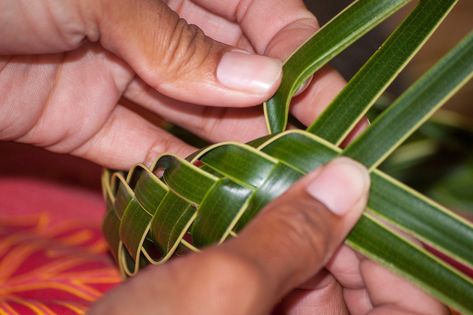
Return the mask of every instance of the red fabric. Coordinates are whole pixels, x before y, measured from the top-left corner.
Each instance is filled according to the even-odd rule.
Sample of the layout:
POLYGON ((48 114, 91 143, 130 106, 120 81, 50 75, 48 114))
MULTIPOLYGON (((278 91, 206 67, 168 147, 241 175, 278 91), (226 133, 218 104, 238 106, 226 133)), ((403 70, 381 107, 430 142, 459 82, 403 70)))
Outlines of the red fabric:
POLYGON ((107 251, 107 247, 100 230, 104 209, 104 205, 100 191, 96 190, 100 168, 74 159, 44 152, 37 149, 25 149, 22 145, 1 144, 0 149, 0 282, 0 314, 81 314, 106 291, 119 283, 121 279, 107 251), (24 165, 31 169, 31 173, 24 173, 24 165))
POLYGON ((0 183, 0 309, 9 314, 72 314, 83 313, 90 303, 97 299, 107 290, 119 282, 120 277, 107 253, 107 247, 101 235, 100 226, 104 209, 101 195, 81 189, 66 187, 46 182, 25 179, 3 178, 0 183))

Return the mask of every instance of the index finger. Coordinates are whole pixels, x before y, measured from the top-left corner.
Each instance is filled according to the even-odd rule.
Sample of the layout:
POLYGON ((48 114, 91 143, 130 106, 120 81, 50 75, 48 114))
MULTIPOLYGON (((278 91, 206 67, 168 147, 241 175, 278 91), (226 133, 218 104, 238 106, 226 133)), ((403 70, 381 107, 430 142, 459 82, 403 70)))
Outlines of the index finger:
POLYGON ((258 53, 269 55, 283 59, 287 57, 293 50, 315 32, 319 27, 318 23, 315 17, 305 6, 302 0, 277 1, 271 0, 251 0, 247 1, 243 0, 217 1, 207 0, 193 0, 193 2, 214 13, 239 24, 242 30, 258 53))

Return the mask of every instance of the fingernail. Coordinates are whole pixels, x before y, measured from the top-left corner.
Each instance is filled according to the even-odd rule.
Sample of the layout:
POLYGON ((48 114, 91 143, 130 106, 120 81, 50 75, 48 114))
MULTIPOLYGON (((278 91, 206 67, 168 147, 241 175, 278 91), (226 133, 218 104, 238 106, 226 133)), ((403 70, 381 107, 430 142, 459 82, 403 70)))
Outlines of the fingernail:
POLYGON ((367 191, 369 184, 369 176, 367 170, 360 164, 348 158, 342 157, 334 160, 322 168, 315 176, 308 185, 306 189, 310 195, 322 203, 332 212, 337 215, 343 215, 350 211, 354 206, 367 191))
POLYGON ((270 90, 276 82, 280 79, 282 71, 282 64, 280 60, 268 57, 248 53, 237 50, 226 52, 223 56, 218 66, 216 75, 219 82, 225 86, 233 89, 250 93, 263 94, 270 90))

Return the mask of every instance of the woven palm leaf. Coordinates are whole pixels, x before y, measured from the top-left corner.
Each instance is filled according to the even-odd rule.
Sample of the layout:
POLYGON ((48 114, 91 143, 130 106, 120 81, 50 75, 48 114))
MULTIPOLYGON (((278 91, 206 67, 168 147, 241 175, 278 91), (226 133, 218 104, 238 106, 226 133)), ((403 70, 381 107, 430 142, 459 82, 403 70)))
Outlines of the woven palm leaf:
POLYGON ((128 172, 106 170, 102 178, 107 210, 102 229, 123 275, 132 276, 146 265, 164 263, 171 257, 200 249, 233 237, 267 204, 288 189, 294 182, 315 168, 341 155, 350 157, 364 164, 370 171, 372 184, 367 209, 346 240, 347 245, 408 279, 444 302, 465 313, 473 314, 473 283, 471 279, 431 254, 410 237, 416 238, 468 267, 473 267, 473 226, 445 208, 377 169, 378 165, 441 106, 455 92, 473 76, 473 33, 469 35, 376 118, 368 129, 345 149, 339 147, 341 142, 418 50, 455 4, 455 0, 423 0, 349 82, 345 88, 311 126, 304 130, 284 131, 288 120, 290 100, 300 85, 339 53, 367 32, 406 4, 409 0, 359 0, 340 13, 297 50, 285 63, 282 83, 275 95, 264 106, 269 135, 246 144, 234 143, 219 143, 203 149, 184 159, 170 154, 161 155, 152 166, 137 165, 128 172))

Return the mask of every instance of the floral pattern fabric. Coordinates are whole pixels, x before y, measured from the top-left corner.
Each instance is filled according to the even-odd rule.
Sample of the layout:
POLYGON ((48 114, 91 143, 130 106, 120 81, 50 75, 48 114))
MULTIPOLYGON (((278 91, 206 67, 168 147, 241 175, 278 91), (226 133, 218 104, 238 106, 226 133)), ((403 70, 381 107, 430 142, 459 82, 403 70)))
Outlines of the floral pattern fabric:
POLYGON ((41 181, 13 178, 0 178, 0 314, 83 314, 91 304, 103 295, 108 290, 122 281, 107 251, 107 246, 102 236, 100 227, 104 210, 102 198, 98 192, 41 181))

